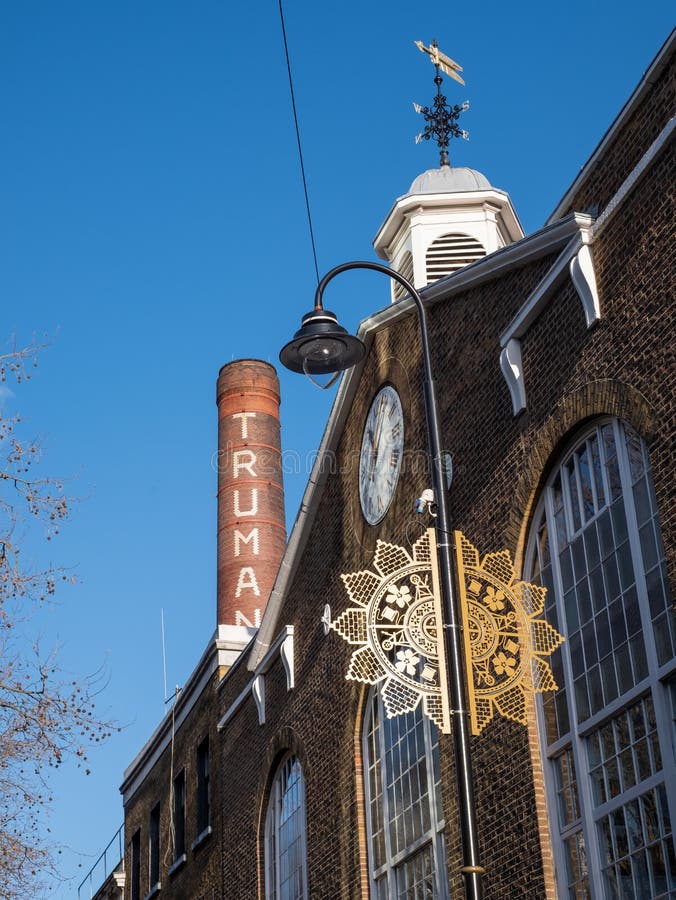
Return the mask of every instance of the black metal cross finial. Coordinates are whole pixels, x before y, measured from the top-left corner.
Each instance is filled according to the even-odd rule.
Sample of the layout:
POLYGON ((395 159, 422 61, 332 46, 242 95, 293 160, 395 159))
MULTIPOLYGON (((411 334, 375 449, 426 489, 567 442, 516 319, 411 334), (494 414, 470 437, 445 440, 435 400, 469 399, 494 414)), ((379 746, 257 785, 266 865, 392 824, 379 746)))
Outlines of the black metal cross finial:
POLYGON ((456 72, 462 71, 461 67, 439 51, 435 39, 429 48, 420 42, 415 42, 421 51, 428 53, 435 67, 435 75, 434 82, 438 88, 432 107, 422 107, 418 104, 414 104, 415 110, 423 116, 427 124, 422 132, 416 136, 416 143, 425 140, 435 139, 440 151, 440 166, 450 166, 448 148, 451 137, 469 138, 468 132, 459 127, 458 120, 461 114, 470 107, 467 101, 460 105, 449 106, 446 98, 441 92, 442 79, 441 70, 461 83, 465 83, 456 72))

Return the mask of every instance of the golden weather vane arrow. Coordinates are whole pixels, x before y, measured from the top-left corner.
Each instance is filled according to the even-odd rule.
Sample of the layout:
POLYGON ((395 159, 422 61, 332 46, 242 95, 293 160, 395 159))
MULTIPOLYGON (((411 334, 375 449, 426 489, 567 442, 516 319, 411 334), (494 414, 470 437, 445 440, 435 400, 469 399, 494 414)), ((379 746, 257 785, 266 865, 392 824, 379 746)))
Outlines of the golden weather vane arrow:
POLYGON ((433 64, 446 74, 461 84, 466 85, 463 79, 458 73, 463 71, 462 67, 452 59, 441 52, 438 47, 436 40, 433 40, 431 45, 427 46, 421 41, 414 42, 420 51, 428 54, 433 64))

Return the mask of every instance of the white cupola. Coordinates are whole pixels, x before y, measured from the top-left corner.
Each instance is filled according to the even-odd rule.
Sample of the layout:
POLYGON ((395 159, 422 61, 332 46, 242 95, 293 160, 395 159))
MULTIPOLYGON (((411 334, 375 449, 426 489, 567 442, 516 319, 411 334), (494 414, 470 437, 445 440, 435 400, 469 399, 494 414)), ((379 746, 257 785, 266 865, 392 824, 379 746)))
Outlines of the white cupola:
MULTIPOLYGON (((408 193, 397 199, 373 241, 376 254, 386 261, 419 289, 523 237, 524 233, 510 199, 505 192, 492 187, 484 175, 469 168, 443 165, 420 174, 413 182, 408 193)), ((392 302, 405 294, 404 288, 392 281, 392 302)))

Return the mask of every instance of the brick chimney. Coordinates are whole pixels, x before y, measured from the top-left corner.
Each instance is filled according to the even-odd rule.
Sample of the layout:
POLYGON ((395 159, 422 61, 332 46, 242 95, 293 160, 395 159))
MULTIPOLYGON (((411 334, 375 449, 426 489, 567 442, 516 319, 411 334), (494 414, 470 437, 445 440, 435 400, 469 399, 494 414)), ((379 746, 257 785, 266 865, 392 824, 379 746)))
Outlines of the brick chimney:
POLYGON ((218 432, 217 626, 258 627, 276 576, 286 543, 279 415, 280 397, 279 381, 274 367, 263 361, 247 359, 234 361, 222 367, 217 382, 218 432))

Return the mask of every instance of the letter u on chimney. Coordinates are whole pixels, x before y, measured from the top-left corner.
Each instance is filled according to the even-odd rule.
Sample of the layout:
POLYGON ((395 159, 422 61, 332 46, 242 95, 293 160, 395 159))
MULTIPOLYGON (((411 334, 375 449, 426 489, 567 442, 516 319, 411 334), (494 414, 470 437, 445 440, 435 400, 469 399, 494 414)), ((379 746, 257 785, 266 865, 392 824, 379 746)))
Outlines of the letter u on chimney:
POLYGON ((234 512, 235 516, 240 517, 255 516, 258 511, 258 488, 251 488, 251 500, 250 498, 251 507, 247 510, 243 510, 240 505, 240 489, 234 489, 234 512))

